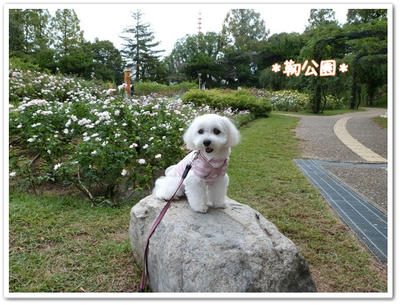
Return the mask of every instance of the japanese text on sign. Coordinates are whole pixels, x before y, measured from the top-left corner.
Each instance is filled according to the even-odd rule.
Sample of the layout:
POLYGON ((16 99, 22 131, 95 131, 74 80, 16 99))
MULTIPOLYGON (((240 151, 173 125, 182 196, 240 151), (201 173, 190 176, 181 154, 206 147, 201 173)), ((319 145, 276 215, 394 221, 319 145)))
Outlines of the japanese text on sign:
MULTIPOLYGON (((284 68, 282 72, 284 74, 288 77, 293 75, 297 77, 300 76, 301 72, 305 71, 304 75, 307 76, 311 76, 311 75, 324 77, 327 76, 336 76, 336 60, 330 60, 332 59, 325 60, 321 60, 319 64, 314 60, 308 61, 310 60, 306 60, 302 63, 297 63, 291 59, 284 62, 284 68), (319 67, 319 75, 317 70, 319 67)), ((281 72, 281 65, 275 62, 271 69, 275 73, 281 72)), ((348 65, 344 63, 339 65, 339 72, 344 73, 348 71, 348 65)))

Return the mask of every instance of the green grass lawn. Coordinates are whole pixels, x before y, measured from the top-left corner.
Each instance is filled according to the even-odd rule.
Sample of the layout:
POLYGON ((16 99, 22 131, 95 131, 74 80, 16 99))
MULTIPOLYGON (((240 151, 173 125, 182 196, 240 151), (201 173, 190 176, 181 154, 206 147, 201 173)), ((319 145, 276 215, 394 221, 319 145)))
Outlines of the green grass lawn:
POLYGON ((280 114, 290 114, 305 115, 309 115, 328 116, 337 115, 346 113, 361 112, 366 110, 365 108, 361 107, 358 110, 344 109, 329 110, 325 110, 323 113, 315 114, 311 112, 307 111, 292 112, 282 111, 273 111, 273 113, 280 114))
POLYGON ((379 125, 377 126, 380 126, 382 128, 387 128, 387 118, 380 117, 376 117, 372 119, 379 125))
POLYGON ((10 192, 10 207, 9 282, 10 292, 119 292, 129 292, 137 290, 140 273, 132 258, 128 234, 130 205, 117 208, 99 206, 91 207, 90 202, 67 198, 59 199, 54 196, 37 196, 10 192))
MULTIPOLYGON (((387 284, 385 266, 376 262, 342 223, 319 194, 297 168, 292 160, 301 156, 293 131, 299 119, 272 114, 270 118, 257 120, 241 128, 242 142, 233 149, 228 170, 230 177, 229 196, 238 201, 249 205, 260 212, 269 220, 276 224, 280 231, 293 240, 309 263, 311 272, 319 291, 332 292, 343 292, 386 291, 387 284)), ((62 291, 67 292, 77 291, 96 292, 137 291, 140 279, 140 269, 132 259, 128 235, 130 204, 119 207, 91 207, 90 202, 68 198, 58 198, 54 196, 37 196, 10 192, 10 243, 9 248, 10 292, 62 291)))

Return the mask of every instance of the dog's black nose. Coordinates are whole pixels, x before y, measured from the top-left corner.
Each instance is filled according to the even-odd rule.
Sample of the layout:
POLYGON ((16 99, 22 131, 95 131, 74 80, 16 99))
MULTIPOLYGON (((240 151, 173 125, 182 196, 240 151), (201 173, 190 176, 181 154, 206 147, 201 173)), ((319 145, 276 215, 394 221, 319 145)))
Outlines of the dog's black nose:
POLYGON ((211 141, 209 140, 204 140, 203 143, 205 147, 206 145, 206 147, 210 145, 211 143, 211 141))

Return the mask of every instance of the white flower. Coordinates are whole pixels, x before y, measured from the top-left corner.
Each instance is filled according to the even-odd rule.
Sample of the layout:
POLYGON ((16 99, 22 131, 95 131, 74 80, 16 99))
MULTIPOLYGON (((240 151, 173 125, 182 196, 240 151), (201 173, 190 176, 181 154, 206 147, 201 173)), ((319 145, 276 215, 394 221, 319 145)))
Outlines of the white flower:
POLYGON ((65 134, 68 134, 69 132, 69 130, 67 128, 63 130, 64 135, 65 134))
POLYGON ((148 144, 145 144, 143 147, 143 149, 147 149, 148 148, 148 144))
POLYGON ((131 148, 138 147, 138 144, 134 143, 133 143, 128 147, 131 148))
POLYGON ((137 162, 140 164, 146 164, 146 161, 143 159, 139 159, 137 162))
POLYGON ((100 142, 102 139, 100 137, 96 137, 95 140, 95 141, 100 142))
POLYGON ((97 151, 95 149, 92 153, 91 151, 91 155, 96 155, 97 153, 97 151))
POLYGON ((61 168, 62 163, 59 163, 55 165, 54 168, 55 172, 60 166, 61 168))
POLYGON ((22 124, 20 124, 16 127, 18 128, 22 128, 22 124))
POLYGON ((151 141, 155 138, 153 137, 151 137, 150 136, 149 141, 151 141))
POLYGON ((95 134, 91 135, 91 137, 95 137, 98 136, 98 133, 93 133, 95 134))
POLYGON ((127 174, 127 170, 125 169, 123 169, 121 173, 122 176, 125 176, 127 174))
POLYGON ((89 136, 85 136, 83 139, 83 141, 89 141, 91 138, 89 136))
POLYGON ((116 110, 114 113, 115 116, 119 116, 120 112, 119 110, 116 110))
POLYGON ((89 119, 84 118, 78 121, 78 125, 83 126, 81 125, 85 125, 91 123, 91 120, 89 119))
POLYGON ((71 123, 71 119, 69 119, 65 125, 65 127, 69 127, 71 123))
POLYGON ((128 84, 124 83, 120 85, 119 84, 118 89, 119 91, 125 89, 127 85, 128 84))
POLYGON ((47 153, 50 154, 51 154, 51 150, 47 150, 47 153))
POLYGON ((157 154, 155 157, 156 159, 160 159, 162 155, 161 154, 157 154))
POLYGON ((122 134, 117 133, 115 134, 115 138, 117 138, 122 134))
POLYGON ((71 115, 71 119, 74 121, 77 121, 78 120, 76 116, 75 115, 71 115))
POLYGON ((183 128, 179 128, 179 131, 183 131, 184 129, 183 128))
POLYGON ((30 138, 26 141, 31 142, 35 141, 34 140, 34 138, 30 138))
POLYGON ((107 90, 106 93, 108 95, 109 95, 117 90, 115 89, 111 88, 107 90))
POLYGON ((9 175, 10 177, 14 177, 16 174, 16 172, 14 171, 12 172, 10 172, 9 175))
POLYGON ((36 127, 41 125, 41 123, 36 123, 32 125, 32 127, 36 127))

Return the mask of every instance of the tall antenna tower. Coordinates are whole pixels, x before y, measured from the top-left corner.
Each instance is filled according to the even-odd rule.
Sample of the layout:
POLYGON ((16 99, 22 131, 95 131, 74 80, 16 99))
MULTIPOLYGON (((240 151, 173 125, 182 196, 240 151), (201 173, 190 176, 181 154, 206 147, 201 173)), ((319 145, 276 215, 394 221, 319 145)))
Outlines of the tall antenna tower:
POLYGON ((202 19, 201 16, 201 11, 199 11, 198 22, 198 34, 202 33, 201 32, 202 19))

